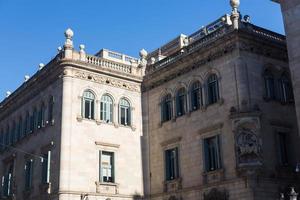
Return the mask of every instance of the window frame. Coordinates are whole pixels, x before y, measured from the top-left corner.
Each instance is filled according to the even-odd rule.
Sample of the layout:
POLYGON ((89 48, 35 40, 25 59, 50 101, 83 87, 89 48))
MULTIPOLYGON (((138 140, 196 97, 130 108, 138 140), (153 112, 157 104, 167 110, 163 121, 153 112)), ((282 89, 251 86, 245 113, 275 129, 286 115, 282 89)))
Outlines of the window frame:
POLYGON ((180 178, 180 162, 179 147, 177 146, 170 148, 164 150, 164 165, 165 181, 172 181, 180 178), (170 154, 173 154, 174 157, 173 158, 171 157, 172 155, 170 154), (173 153, 175 152, 175 157, 173 153))
POLYGON ((115 152, 111 151, 101 150, 99 152, 99 182, 102 183, 109 183, 113 184, 116 183, 115 171, 116 167, 116 159, 115 152), (110 164, 111 170, 110 168, 111 178, 110 182, 108 179, 104 180, 103 171, 103 165, 102 163, 103 157, 101 157, 105 154, 110 155, 110 164))
POLYGON ((82 118, 90 120, 95 120, 95 107, 96 97, 95 93, 91 90, 86 90, 83 92, 82 101, 82 118), (86 110, 86 106, 88 107, 88 111, 86 110), (90 96, 90 97, 87 95, 88 93, 90 96), (89 104, 86 104, 87 103, 89 104))
POLYGON ((171 120, 173 116, 173 104, 172 95, 170 93, 166 94, 162 99, 161 104, 161 120, 162 122, 166 122, 171 120))
POLYGON ((220 89, 219 84, 220 86, 219 80, 219 76, 218 78, 217 74, 214 73, 209 75, 206 82, 207 94, 207 105, 211 105, 217 103, 220 99, 220 89))
POLYGON ((176 117, 179 117, 185 115, 187 111, 187 91, 185 87, 182 87, 178 89, 176 93, 176 117))
POLYGON ((219 170, 223 168, 222 159, 222 154, 221 156, 222 151, 221 144, 221 135, 219 134, 215 135, 214 135, 203 138, 202 145, 203 143, 203 155, 204 171, 207 172, 211 172, 219 170), (212 140, 214 140, 214 149, 215 152, 211 152, 211 146, 207 146, 210 145, 206 142, 212 140), (212 154, 214 154, 213 157, 212 156, 211 158, 212 154))
POLYGON ((200 109, 203 105, 203 101, 202 86, 201 82, 197 80, 192 83, 190 89, 190 110, 193 111, 200 109))
POLYGON ((106 123, 113 123, 114 121, 114 101, 112 97, 108 94, 103 94, 100 101, 100 120, 106 123), (110 99, 110 101, 107 100, 110 99), (108 99, 105 99, 106 98, 108 99), (108 108, 110 109, 107 109, 108 108))
POLYGON ((289 78, 286 74, 284 74, 280 77, 279 81, 280 93, 280 99, 282 103, 287 103, 291 101, 292 99, 293 101, 293 93, 291 85, 291 82, 289 78))
POLYGON ((124 97, 120 99, 119 104, 119 124, 123 126, 132 126, 132 109, 131 104, 129 100, 126 98, 124 97), (122 113, 124 113, 124 124, 122 121, 122 113), (127 102, 127 105, 125 105, 121 102, 127 102))
POLYGON ((265 70, 263 77, 264 78, 265 92, 264 90, 265 96, 265 98, 268 100, 276 100, 276 90, 275 81, 275 77, 271 71, 269 70, 265 70))
POLYGON ((32 159, 28 159, 25 161, 24 174, 24 189, 27 191, 31 189, 33 185, 32 186, 33 180, 33 174, 34 160, 32 159))

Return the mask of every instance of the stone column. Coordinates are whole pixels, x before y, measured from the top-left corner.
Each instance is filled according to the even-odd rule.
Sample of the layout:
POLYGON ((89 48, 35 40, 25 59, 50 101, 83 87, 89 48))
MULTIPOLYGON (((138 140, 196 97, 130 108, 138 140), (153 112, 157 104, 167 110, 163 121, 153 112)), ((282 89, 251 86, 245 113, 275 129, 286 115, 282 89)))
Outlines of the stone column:
POLYGON ((61 138, 60 151, 61 155, 60 160, 59 191, 68 191, 72 188, 69 188, 70 183, 71 179, 71 175, 72 167, 70 162, 71 162, 71 149, 72 127, 72 115, 72 78, 70 75, 71 71, 66 67, 65 68, 62 80, 63 81, 62 92, 62 105, 61 128, 61 138))
POLYGON ((287 36, 287 41, 289 61, 289 65, 292 79, 294 95, 297 117, 298 127, 300 127, 300 44, 300 0, 280 0, 281 4, 281 7, 283 15, 285 27, 285 31, 287 36))

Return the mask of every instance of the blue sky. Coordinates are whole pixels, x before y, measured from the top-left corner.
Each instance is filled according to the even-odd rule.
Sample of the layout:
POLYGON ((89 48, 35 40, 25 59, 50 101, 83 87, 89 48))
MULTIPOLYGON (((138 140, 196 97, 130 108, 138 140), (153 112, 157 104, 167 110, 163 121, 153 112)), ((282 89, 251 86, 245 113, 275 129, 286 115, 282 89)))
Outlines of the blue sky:
MULTIPOLYGON (((0 0, 0 76, 0 102, 5 96, 6 91, 14 91, 23 81, 25 74, 33 75, 37 71, 39 63, 47 63, 56 53, 56 48, 64 43, 64 30, 70 26, 74 31, 74 44, 78 50, 79 44, 85 44, 87 53, 92 54, 103 48, 109 49, 137 57, 140 49, 144 48, 149 51, 157 48, 181 33, 190 34, 196 31, 202 26, 210 23, 226 13, 230 13, 229 0, 130 0, 17 0, 0 0)), ((280 11, 280 6, 267 0, 241 0, 241 13, 250 15, 252 23, 279 33, 284 33, 282 18, 280 11)))

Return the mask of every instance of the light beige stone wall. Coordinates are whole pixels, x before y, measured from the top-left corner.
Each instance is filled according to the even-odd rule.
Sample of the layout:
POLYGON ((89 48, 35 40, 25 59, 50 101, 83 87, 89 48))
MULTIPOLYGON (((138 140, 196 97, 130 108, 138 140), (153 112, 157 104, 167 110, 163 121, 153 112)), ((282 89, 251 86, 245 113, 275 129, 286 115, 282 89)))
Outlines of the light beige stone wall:
POLYGON ((67 68, 69 74, 63 78, 63 91, 62 132, 60 184, 60 199, 80 199, 80 195, 85 193, 89 195, 89 199, 104 199, 108 198, 121 199, 132 199, 134 195, 143 195, 143 184, 141 150, 142 123, 141 114, 141 93, 139 92, 126 90, 121 88, 110 86, 92 81, 77 78, 73 76, 78 70, 92 75, 99 74, 73 68, 67 68), (115 153, 115 180, 118 192, 115 192, 114 187, 106 186, 101 186, 103 192, 97 192, 96 182, 99 182, 99 150, 111 151, 115 153), (81 104, 83 92, 87 89, 93 91, 96 97, 95 116, 95 120, 89 120, 81 118, 81 104), (101 96, 107 93, 112 96, 114 101, 113 124, 107 124, 100 121, 100 102, 101 96), (132 127, 124 127, 118 124, 118 105, 121 97, 125 97, 129 100, 132 107, 132 127))

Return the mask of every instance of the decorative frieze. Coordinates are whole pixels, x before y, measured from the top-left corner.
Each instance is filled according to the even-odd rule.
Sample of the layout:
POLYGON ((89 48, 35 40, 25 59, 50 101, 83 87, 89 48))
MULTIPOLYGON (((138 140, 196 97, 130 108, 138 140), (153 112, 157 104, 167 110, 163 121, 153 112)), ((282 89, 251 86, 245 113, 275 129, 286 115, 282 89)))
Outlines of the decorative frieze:
POLYGON ((119 80, 109 77, 88 73, 80 71, 75 71, 74 73, 74 77, 91 81, 98 83, 107 85, 123 89, 136 92, 140 92, 141 90, 139 85, 119 80))
POLYGON ((237 118, 233 120, 233 131, 235 134, 235 143, 237 162, 237 167, 241 169, 247 169, 251 170, 254 168, 259 168, 262 164, 262 141, 260 137, 260 122, 259 117, 255 117, 247 116, 249 117, 245 117, 237 118))

